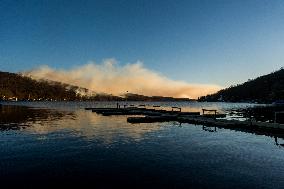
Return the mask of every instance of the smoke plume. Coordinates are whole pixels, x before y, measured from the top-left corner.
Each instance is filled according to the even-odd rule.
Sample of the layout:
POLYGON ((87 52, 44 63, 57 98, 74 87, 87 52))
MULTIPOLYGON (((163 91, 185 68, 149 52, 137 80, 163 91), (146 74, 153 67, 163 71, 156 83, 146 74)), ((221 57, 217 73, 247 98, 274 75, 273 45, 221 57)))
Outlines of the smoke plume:
POLYGON ((53 69, 47 66, 43 66, 24 73, 29 75, 33 78, 38 79, 44 79, 56 81, 87 88, 98 93, 106 93, 116 95, 121 95, 127 93, 125 92, 132 93, 141 94, 149 96, 166 96, 177 97, 196 98, 200 96, 215 92, 221 88, 216 85, 192 84, 182 81, 177 81, 169 79, 161 74, 145 68, 141 62, 137 62, 132 64, 127 64, 123 66, 119 66, 114 59, 108 59, 99 64, 92 62, 82 66, 67 70, 59 70, 53 69))

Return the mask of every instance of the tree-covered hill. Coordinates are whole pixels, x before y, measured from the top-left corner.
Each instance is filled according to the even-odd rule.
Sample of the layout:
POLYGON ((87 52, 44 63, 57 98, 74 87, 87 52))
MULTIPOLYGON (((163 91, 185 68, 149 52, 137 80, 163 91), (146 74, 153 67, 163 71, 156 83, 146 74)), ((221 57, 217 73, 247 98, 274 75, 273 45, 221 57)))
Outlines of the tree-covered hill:
POLYGON ((268 103, 279 100, 284 100, 284 69, 282 68, 279 70, 274 72, 267 75, 261 76, 257 78, 252 80, 248 80, 247 82, 218 91, 217 93, 205 96, 199 98, 200 101, 217 101, 240 102, 259 102, 268 103))
POLYGON ((62 83, 53 81, 41 80, 36 80, 26 76, 19 74, 4 72, 0 72, 0 100, 17 100, 46 101, 44 100, 53 101, 61 101, 65 100, 69 101, 80 100, 108 101, 187 101, 190 99, 184 98, 179 98, 156 96, 147 96, 136 94, 125 94, 121 96, 116 96, 109 94, 102 93, 98 94, 88 90, 88 89, 62 83))
POLYGON ((77 91, 81 88, 64 84, 57 82, 50 82, 42 80, 40 81, 35 80, 29 77, 24 76, 19 74, 4 72, 0 72, 0 99, 5 100, 74 100, 82 98, 77 91))

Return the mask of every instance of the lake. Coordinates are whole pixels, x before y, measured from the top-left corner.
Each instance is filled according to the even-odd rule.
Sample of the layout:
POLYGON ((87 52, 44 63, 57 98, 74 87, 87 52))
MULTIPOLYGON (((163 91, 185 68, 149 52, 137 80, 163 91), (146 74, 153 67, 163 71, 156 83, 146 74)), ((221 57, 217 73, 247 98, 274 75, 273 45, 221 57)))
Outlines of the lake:
MULTIPOLYGON (((0 176, 1 186, 39 187, 46 186, 93 186, 93 188, 117 188, 121 187, 142 188, 284 188, 284 136, 275 136, 264 133, 249 133, 235 130, 215 128, 189 124, 180 124, 175 122, 136 124, 131 124, 126 121, 127 116, 112 116, 106 117, 84 110, 85 107, 115 107, 117 102, 0 102, 2 105, 0 111, 0 176)), ((236 103, 158 102, 147 102, 146 106, 159 105, 166 107, 179 106, 184 111, 199 111, 203 108, 213 108, 225 113, 233 109, 255 106, 254 104, 236 103)), ((144 102, 123 102, 130 104, 138 105, 144 102)))

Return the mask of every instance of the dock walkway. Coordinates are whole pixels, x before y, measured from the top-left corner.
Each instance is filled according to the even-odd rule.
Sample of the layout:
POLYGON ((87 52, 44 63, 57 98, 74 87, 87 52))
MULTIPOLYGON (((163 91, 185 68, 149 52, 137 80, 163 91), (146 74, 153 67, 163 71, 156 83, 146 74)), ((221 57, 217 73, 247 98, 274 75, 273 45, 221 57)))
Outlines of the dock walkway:
POLYGON ((209 110, 215 114, 204 114, 204 112, 208 110, 204 110, 203 111, 203 115, 200 115, 200 112, 182 112, 180 107, 178 111, 174 111, 175 107, 171 111, 159 109, 142 107, 130 107, 120 108, 116 108, 84 108, 87 110, 91 110, 91 111, 105 116, 122 115, 126 115, 131 117, 127 117, 127 122, 135 124, 136 123, 145 123, 162 122, 177 121, 181 123, 187 123, 199 125, 213 126, 217 127, 228 128, 246 128, 250 129, 271 130, 278 130, 284 133, 284 124, 264 122, 260 122, 249 120, 243 121, 235 120, 217 119, 219 118, 223 118, 227 116, 224 114, 217 114, 217 111, 213 110, 209 110))

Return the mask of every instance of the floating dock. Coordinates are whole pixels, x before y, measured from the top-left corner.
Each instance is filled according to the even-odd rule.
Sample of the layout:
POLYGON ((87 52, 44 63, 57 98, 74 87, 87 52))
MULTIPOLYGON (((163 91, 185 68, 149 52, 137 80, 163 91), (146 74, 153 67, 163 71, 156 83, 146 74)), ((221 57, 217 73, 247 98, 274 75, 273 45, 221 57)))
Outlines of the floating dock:
POLYGON ((215 110, 202 109, 203 114, 201 115, 200 112, 182 112, 180 107, 174 107, 170 110, 166 110, 158 109, 154 109, 158 106, 151 108, 147 108, 144 106, 132 107, 134 106, 121 108, 118 105, 117 108, 84 108, 87 110, 91 110, 91 111, 101 115, 106 116, 125 115, 130 117, 127 117, 127 122, 135 124, 140 123, 168 122, 172 121, 176 121, 180 123, 187 123, 199 125, 219 127, 226 128, 243 128, 253 130, 272 130, 277 131, 284 132, 284 124, 276 123, 265 122, 261 122, 250 120, 243 121, 235 120, 219 119, 221 118, 225 118, 227 114, 220 114, 215 110), (214 114, 204 114, 206 112, 214 112, 214 114))

